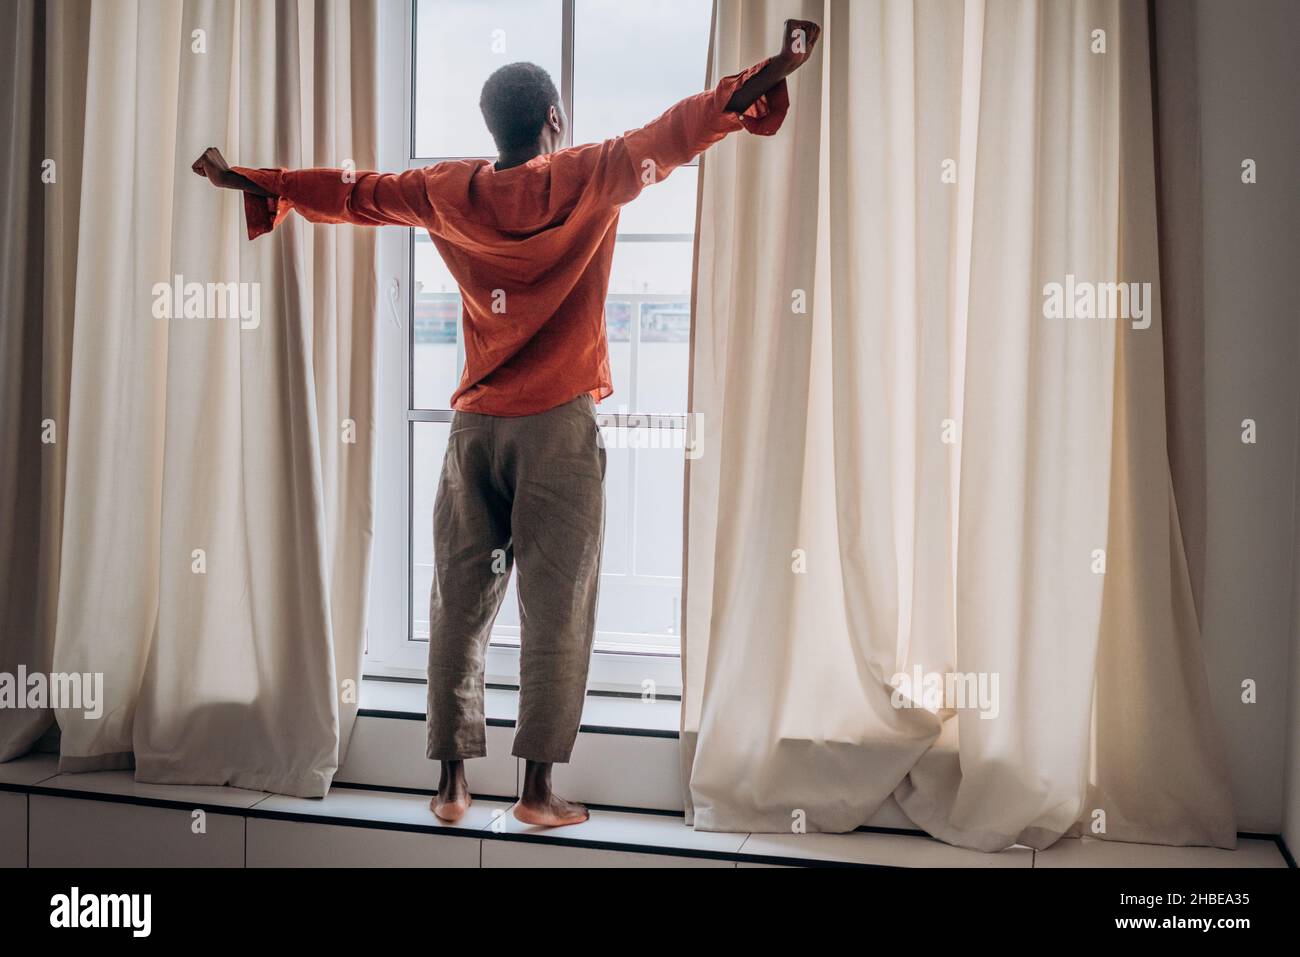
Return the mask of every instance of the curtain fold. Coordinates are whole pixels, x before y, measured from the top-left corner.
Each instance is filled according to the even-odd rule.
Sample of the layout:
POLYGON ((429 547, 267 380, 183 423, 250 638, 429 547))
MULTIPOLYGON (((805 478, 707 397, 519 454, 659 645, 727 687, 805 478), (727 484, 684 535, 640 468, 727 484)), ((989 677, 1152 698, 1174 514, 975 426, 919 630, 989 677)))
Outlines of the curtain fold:
MULTIPOLYGON (((3 166, 9 172, 0 187, 0 263, 0 443, 14 453, 0 456, 0 632, 0 674, 14 674, 21 663, 48 665, 48 646, 37 637, 43 626, 41 605, 35 596, 40 560, 42 485, 55 465, 39 453, 43 401, 40 376, 24 374, 26 369, 39 368, 43 349, 41 283, 42 269, 43 195, 29 185, 40 173, 44 116, 25 108, 34 97, 44 98, 44 7, 22 1, 6 9, 0 63, 0 122, 9 133, 4 145, 3 166)), ((0 739, 0 761, 27 750, 49 724, 48 709, 16 712, 0 739)))
POLYGON ((1166 390, 1165 401, 1171 475, 1177 502, 1188 569, 1199 620, 1203 614, 1207 523, 1207 468, 1203 234, 1201 180, 1200 104, 1197 75, 1196 5, 1176 0, 1148 0, 1158 213, 1164 357, 1166 390))
MULTIPOLYGON (((10 38, 3 89, 12 93, 0 99, 0 125, 13 132, 5 167, 13 172, 0 188, 0 232, 3 308, 0 318, 0 476, 0 674, 16 676, 20 667, 46 675, 51 671, 58 590, 66 461, 74 286, 78 256, 77 220, 80 203, 89 23, 72 4, 47 4, 38 0, 22 0, 5 8, 5 35, 10 38)), ((25 754, 53 727, 53 713, 47 706, 0 711, 0 762, 25 754)))
MULTIPOLYGON (((50 671, 104 675, 104 714, 58 709, 63 770, 135 766, 137 780, 165 783, 224 784, 306 796, 324 795, 342 757, 356 714, 373 518, 375 239, 371 231, 337 231, 301 223, 254 245, 244 239, 239 198, 190 173, 189 165, 208 145, 251 165, 372 168, 376 165, 376 8, 373 1, 120 3, 99 0, 84 21, 50 33, 51 42, 75 46, 75 25, 85 46, 78 139, 91 145, 76 191, 46 189, 63 216, 43 237, 47 258, 74 238, 75 268, 46 282, 45 335, 50 338, 51 312, 68 316, 75 333, 64 365, 52 350, 20 371, 68 394, 60 441, 66 460, 66 487, 54 498, 60 515, 41 544, 57 556, 57 613, 38 641, 50 671)), ((29 747, 32 737, 0 713, 0 738, 9 757, 29 747)), ((6 630, 4 650, 22 646, 24 632, 6 630)))
POLYGON ((1165 432, 1147 33, 1144 6, 1110 2, 717 2, 711 68, 717 77, 761 56, 788 16, 825 24, 821 59, 794 80, 793 126, 769 144, 723 143, 709 153, 702 174, 692 410, 702 415, 707 455, 690 463, 682 739, 687 808, 697 829, 850 831, 891 800, 931 835, 980 850, 1046 845, 1080 829, 1110 839, 1231 846, 1236 837, 1200 658, 1199 637, 1172 495, 1165 432), (1137 283, 1126 318, 1054 317, 1046 293, 1054 282, 1073 293, 1076 284, 1137 283))

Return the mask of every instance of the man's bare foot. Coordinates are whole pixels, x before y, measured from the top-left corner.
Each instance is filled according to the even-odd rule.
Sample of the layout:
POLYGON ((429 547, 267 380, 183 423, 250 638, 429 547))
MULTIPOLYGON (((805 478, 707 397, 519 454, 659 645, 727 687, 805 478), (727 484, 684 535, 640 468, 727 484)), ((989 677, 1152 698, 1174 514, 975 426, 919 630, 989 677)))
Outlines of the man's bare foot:
POLYGON ((464 816, 472 802, 468 794, 454 799, 444 797, 440 792, 431 799, 430 806, 436 816, 445 823, 456 823, 464 816))
POLYGON ((554 794, 551 788, 551 764, 527 761, 523 793, 513 812, 517 820, 529 825, 549 827, 556 827, 581 823, 589 819, 589 813, 585 806, 561 798, 554 794))
POLYGON ((456 823, 463 817, 472 803, 467 784, 463 761, 443 761, 438 792, 430 802, 430 806, 436 816, 442 821, 448 823, 456 823))
POLYGON ((526 824, 547 827, 556 827, 581 823, 589 819, 589 813, 584 805, 568 801, 552 794, 539 801, 526 801, 522 799, 516 804, 513 812, 516 819, 526 824))

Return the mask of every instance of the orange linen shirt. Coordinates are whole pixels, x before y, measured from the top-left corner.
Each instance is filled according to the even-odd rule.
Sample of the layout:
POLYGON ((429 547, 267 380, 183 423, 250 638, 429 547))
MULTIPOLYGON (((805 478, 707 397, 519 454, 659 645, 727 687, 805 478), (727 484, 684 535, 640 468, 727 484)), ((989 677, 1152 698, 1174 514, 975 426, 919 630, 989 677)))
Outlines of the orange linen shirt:
POLYGON ((648 125, 603 142, 566 148, 499 172, 490 160, 456 160, 395 174, 333 170, 233 169, 275 196, 270 198, 245 193, 245 213, 250 240, 272 230, 293 208, 313 223, 392 224, 426 229, 461 290, 465 357, 464 373, 449 403, 454 410, 514 417, 546 411, 587 392, 598 402, 613 393, 605 329, 604 308, 621 206, 730 133, 742 129, 769 136, 780 128, 790 103, 783 80, 741 115, 723 110, 735 91, 768 61, 723 79, 716 88, 682 100, 648 125))

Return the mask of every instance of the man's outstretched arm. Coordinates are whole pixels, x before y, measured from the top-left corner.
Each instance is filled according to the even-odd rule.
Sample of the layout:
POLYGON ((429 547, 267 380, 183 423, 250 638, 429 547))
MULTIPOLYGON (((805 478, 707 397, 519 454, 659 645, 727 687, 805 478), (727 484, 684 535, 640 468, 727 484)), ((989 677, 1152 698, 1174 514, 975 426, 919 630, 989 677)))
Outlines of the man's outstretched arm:
POLYGON ((325 169, 288 170, 230 167, 216 148, 208 148, 193 165, 192 170, 219 187, 239 190, 244 193, 247 227, 250 240, 270 231, 294 208, 309 221, 317 223, 348 223, 367 226, 392 225, 431 227, 436 214, 428 193, 428 172, 421 169, 392 174, 325 169))
POLYGON ((781 52, 739 74, 723 78, 714 89, 684 99, 649 124, 602 144, 598 172, 606 198, 619 205, 629 202, 646 186, 662 180, 674 169, 686 163, 730 133, 743 130, 759 135, 773 135, 780 127, 790 104, 785 78, 809 60, 820 33, 820 27, 809 21, 788 20, 784 25, 781 52))

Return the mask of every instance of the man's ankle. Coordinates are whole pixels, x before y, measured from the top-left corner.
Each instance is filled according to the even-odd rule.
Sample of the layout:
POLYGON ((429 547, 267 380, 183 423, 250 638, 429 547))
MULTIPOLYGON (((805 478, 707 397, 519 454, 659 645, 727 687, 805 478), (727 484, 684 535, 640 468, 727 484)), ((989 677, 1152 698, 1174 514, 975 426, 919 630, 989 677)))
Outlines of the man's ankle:
POLYGON ((541 801, 546 799, 552 794, 551 779, 552 763, 545 762, 526 761, 522 795, 522 799, 526 801, 541 801))

